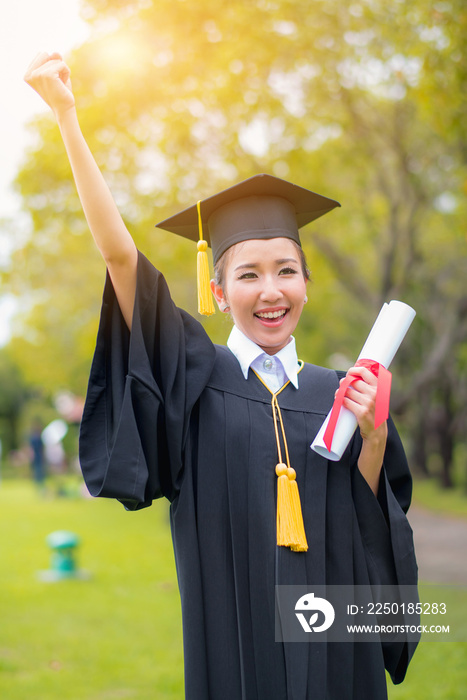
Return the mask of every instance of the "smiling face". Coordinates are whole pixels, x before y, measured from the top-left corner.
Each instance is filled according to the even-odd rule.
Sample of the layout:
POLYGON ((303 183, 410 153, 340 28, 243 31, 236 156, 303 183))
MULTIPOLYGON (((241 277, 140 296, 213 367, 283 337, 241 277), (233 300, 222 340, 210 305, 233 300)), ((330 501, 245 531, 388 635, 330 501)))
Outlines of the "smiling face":
POLYGON ((302 271, 302 262, 297 245, 288 238, 275 238, 270 240, 250 240, 237 244, 227 251, 229 257, 226 266, 223 287, 212 281, 211 288, 221 309, 227 303, 236 326, 251 340, 269 354, 274 354, 287 345, 300 317, 305 301, 307 281, 302 271))

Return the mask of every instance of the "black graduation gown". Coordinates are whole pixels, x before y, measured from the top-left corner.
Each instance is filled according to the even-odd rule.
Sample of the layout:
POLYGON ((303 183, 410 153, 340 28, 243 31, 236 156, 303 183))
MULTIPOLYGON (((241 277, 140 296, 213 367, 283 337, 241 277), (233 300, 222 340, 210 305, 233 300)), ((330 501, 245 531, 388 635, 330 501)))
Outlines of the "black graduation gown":
POLYGON ((279 643, 274 641, 274 600, 276 584, 415 584, 417 575, 411 530, 405 515, 411 496, 411 479, 401 443, 391 422, 378 500, 356 467, 361 441, 357 434, 339 463, 328 462, 309 448, 331 405, 339 379, 334 371, 305 364, 299 375, 299 390, 289 383, 279 396, 292 465, 297 473, 309 549, 303 554, 276 545, 275 506, 277 450, 274 433, 270 392, 251 371, 246 382, 236 359, 227 348, 214 346, 199 323, 173 304, 163 276, 140 254, 137 291, 131 337, 124 322, 109 279, 106 284, 101 319, 80 435, 80 456, 84 477, 92 495, 117 498, 130 510, 148 506, 155 497, 166 496, 171 503, 171 523, 183 617, 186 699, 191 700, 381 700, 387 697, 385 665, 395 683, 402 681, 415 644, 405 643, 382 646, 376 643, 279 643))

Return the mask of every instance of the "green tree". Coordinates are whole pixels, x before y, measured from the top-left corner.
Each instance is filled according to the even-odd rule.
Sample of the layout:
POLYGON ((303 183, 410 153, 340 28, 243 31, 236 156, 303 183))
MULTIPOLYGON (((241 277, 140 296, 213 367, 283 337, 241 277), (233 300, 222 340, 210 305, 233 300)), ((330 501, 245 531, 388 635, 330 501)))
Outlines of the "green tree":
MULTIPOLYGON (((301 3, 292 0, 212 1, 161 0, 157 3, 87 0, 82 12, 94 29, 91 39, 70 57, 73 84, 84 131, 138 245, 166 273, 176 302, 193 312, 193 245, 153 228, 159 219, 237 180, 261 172, 270 172, 340 200, 344 208, 315 223, 304 239, 315 281, 297 338, 303 358, 325 364, 330 353, 341 352, 353 360, 383 300, 398 298, 414 305, 418 315, 395 363, 393 410, 401 416, 412 441, 414 459, 422 472, 432 472, 431 453, 441 457, 443 483, 449 486, 455 445, 465 441, 465 391, 466 296, 463 287, 467 267, 466 242, 462 222, 465 215, 466 166, 465 157, 466 11, 461 1, 441 2, 361 0, 345 6, 336 0, 301 3)), ((102 265, 88 237, 56 126, 45 116, 33 124, 38 138, 18 177, 18 186, 32 219, 33 235, 16 254, 8 285, 36 302, 25 320, 26 340, 15 340, 27 369, 34 367, 32 356, 42 356, 38 380, 56 388, 67 384, 76 391, 84 385, 92 347, 103 274, 102 265)), ((213 339, 225 341, 229 326, 218 317, 204 322, 213 339)))
POLYGON ((0 437, 2 448, 2 452, 5 456, 10 450, 17 449, 20 445, 20 419, 24 405, 29 396, 29 392, 21 372, 16 363, 5 349, 0 352, 0 437))

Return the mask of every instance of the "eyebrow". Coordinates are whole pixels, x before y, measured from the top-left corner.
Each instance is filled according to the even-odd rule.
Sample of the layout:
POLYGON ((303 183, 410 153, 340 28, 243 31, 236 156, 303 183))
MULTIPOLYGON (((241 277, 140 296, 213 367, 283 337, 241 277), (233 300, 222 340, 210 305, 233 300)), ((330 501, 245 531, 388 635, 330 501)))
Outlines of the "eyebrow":
MULTIPOLYGON (((298 265, 300 264, 299 261, 294 258, 282 258, 274 261, 277 266, 288 263, 294 263, 298 265)), ((236 271, 243 269, 250 269, 259 267, 260 263, 246 263, 238 266, 233 270, 236 271)))

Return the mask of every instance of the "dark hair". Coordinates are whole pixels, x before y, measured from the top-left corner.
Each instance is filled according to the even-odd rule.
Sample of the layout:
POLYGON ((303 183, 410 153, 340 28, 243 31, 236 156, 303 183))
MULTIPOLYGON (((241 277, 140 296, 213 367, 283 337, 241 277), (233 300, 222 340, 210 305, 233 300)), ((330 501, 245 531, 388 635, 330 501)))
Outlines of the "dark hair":
MULTIPOLYGON (((214 267, 214 275, 215 283, 224 289, 225 279, 225 273, 227 265, 230 260, 234 246, 229 247, 219 259, 214 267)), ((310 280, 310 271, 308 267, 305 254, 300 245, 291 239, 290 239, 296 248, 299 256, 303 275, 306 280, 310 280)))

